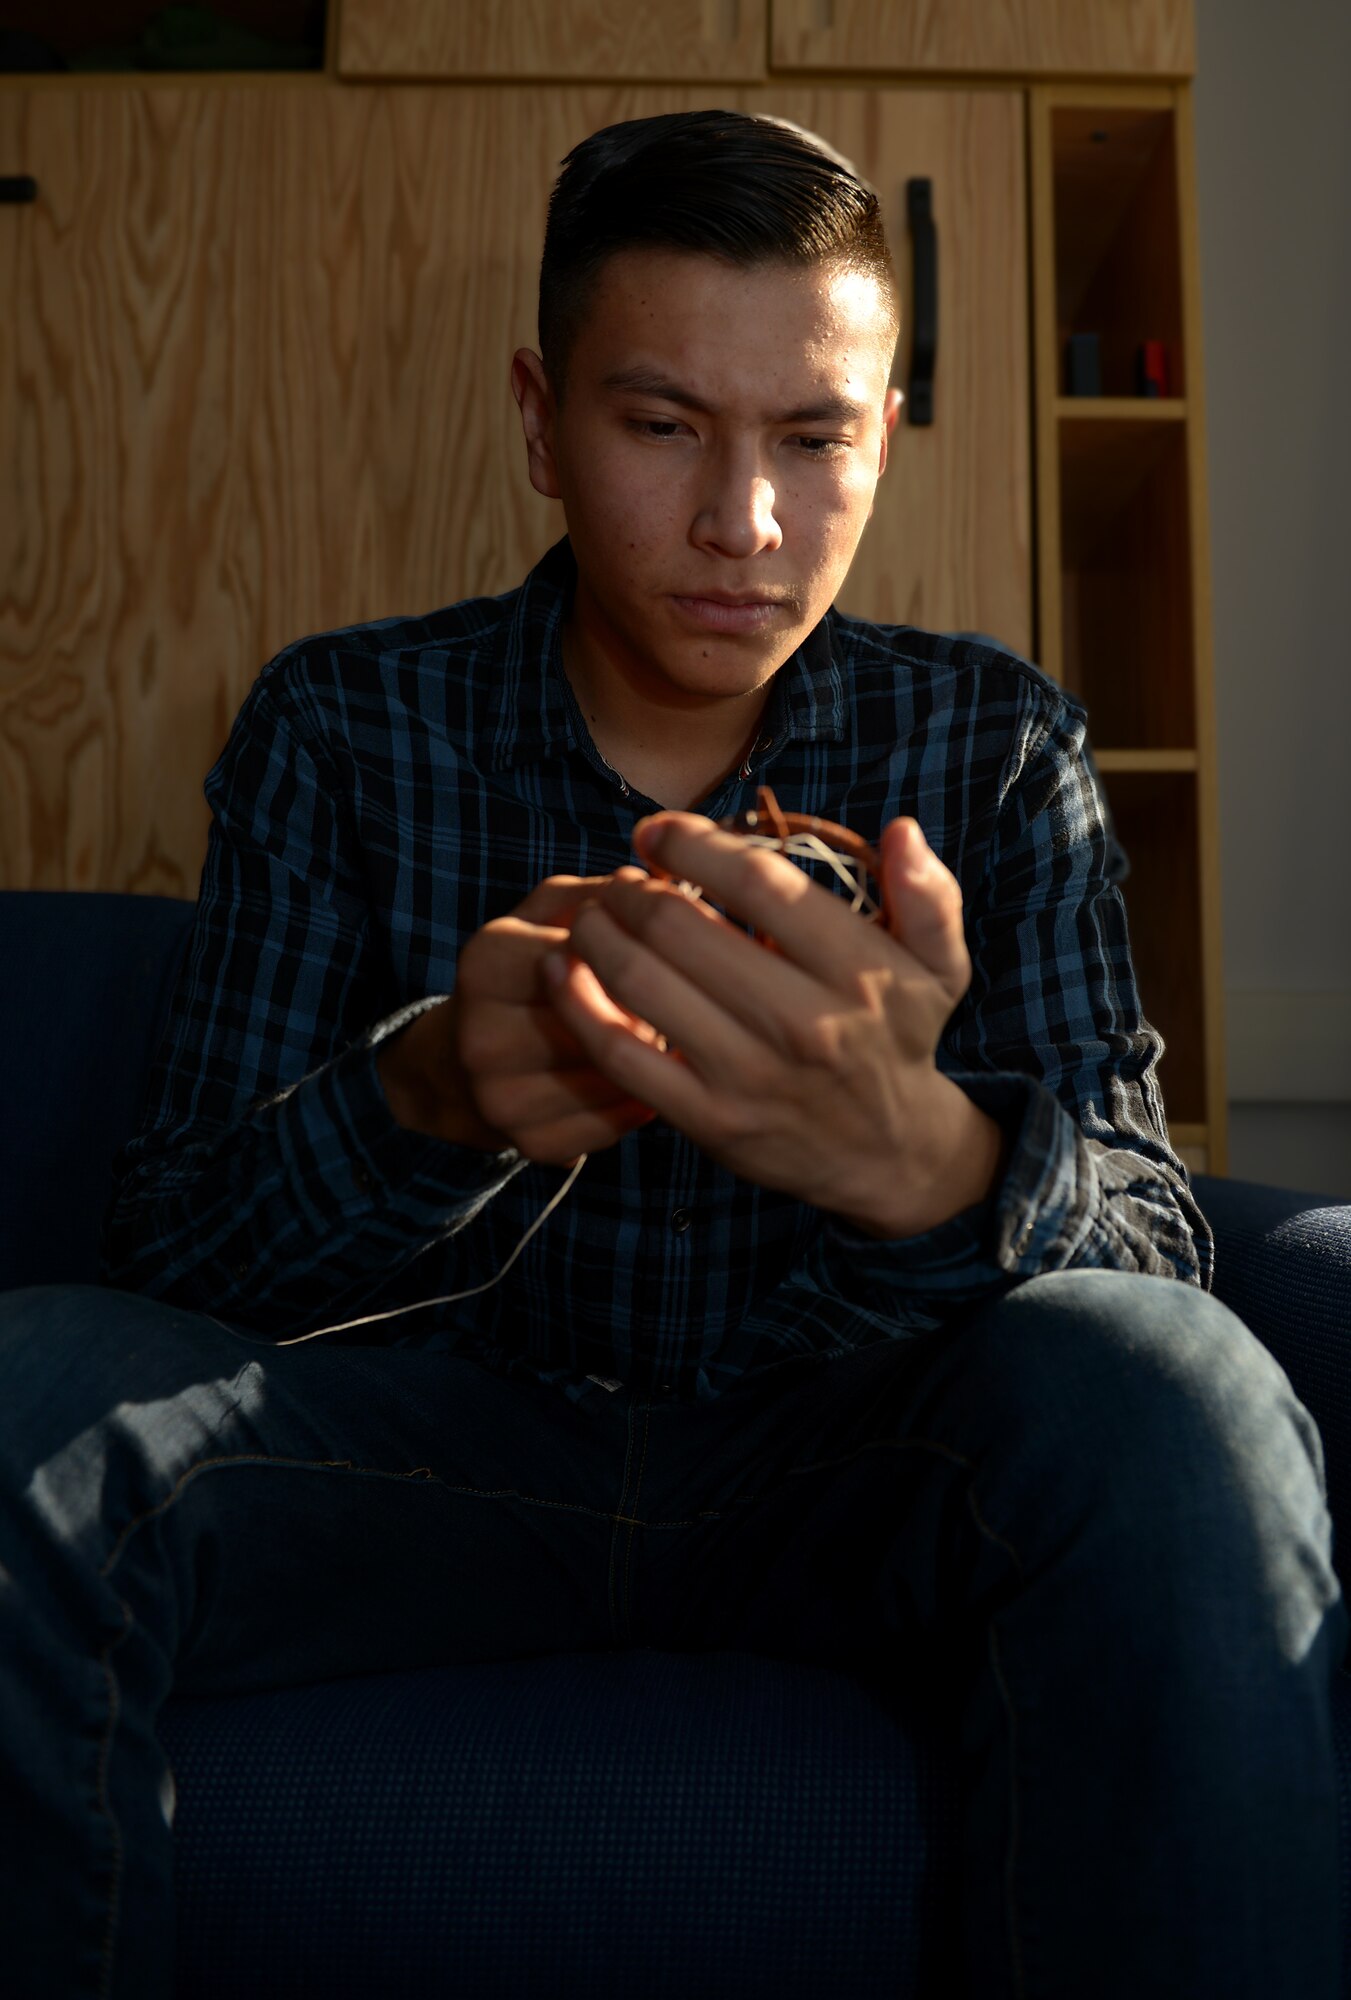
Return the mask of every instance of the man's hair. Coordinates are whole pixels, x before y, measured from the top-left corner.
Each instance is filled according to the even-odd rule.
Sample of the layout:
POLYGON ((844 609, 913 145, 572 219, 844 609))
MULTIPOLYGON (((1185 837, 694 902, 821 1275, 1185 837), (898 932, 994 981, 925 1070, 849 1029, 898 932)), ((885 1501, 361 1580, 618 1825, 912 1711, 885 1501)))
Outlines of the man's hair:
POLYGON ((900 326, 899 292, 876 191, 821 137, 785 119, 726 110, 706 110, 654 116, 611 125, 589 136, 566 155, 549 201, 539 283, 538 326, 541 358, 561 408, 569 358, 590 307, 604 261, 621 249, 658 247, 714 256, 745 270, 777 264, 802 267, 824 264, 869 275, 879 286, 893 349, 900 326))

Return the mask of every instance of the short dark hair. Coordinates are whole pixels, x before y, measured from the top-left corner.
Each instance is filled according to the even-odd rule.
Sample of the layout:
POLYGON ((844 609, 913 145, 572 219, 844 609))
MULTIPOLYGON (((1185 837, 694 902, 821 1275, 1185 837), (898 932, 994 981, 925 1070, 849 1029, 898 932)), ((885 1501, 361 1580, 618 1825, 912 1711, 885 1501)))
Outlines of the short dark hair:
POLYGON ((803 267, 827 262, 874 277, 885 303, 893 347, 900 327, 899 291, 876 192, 843 157, 817 135, 783 118, 720 109, 665 114, 618 123, 597 131, 568 152, 550 197, 539 280, 538 324, 541 358, 561 408, 570 353, 588 312, 602 265, 615 252, 630 247, 660 247, 711 255, 746 270, 778 263, 803 267))

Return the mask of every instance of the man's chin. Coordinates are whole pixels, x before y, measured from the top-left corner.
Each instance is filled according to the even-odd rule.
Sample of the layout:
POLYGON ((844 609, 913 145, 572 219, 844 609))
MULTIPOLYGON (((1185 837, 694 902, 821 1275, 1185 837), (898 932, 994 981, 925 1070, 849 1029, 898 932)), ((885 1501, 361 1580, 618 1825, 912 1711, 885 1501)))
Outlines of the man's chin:
MULTIPOLYGON (((758 654, 748 652, 744 644, 734 647, 711 636, 696 638, 692 650, 689 646, 666 649, 656 663, 669 689, 683 693, 691 703, 713 700, 748 700, 763 690, 796 649, 796 645, 758 649, 758 654)), ((671 705, 679 706, 679 695, 671 705)))

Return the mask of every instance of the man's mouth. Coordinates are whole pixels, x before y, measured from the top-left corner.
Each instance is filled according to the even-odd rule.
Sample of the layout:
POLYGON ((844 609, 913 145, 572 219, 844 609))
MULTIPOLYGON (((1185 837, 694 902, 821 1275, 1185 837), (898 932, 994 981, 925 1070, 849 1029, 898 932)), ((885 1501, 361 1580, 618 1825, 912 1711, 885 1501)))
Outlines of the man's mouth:
POLYGON ((725 597, 688 597, 676 595, 673 600, 678 610, 684 617, 708 630, 730 633, 758 631, 772 626, 788 607, 784 601, 752 598, 736 600, 725 597))
POLYGON ((735 607, 742 607, 753 604, 779 604, 788 602, 784 597, 768 592, 757 592, 738 594, 721 591, 705 591, 687 594, 685 600, 720 604, 735 607))

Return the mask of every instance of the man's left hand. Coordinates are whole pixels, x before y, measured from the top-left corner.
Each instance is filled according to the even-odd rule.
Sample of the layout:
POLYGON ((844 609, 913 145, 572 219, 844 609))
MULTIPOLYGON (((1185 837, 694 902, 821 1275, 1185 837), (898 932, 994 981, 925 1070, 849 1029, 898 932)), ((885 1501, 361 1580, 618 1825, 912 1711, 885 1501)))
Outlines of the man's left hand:
POLYGON ((554 1005, 599 1072, 653 1108, 715 1160, 747 1179, 840 1214, 876 1237, 917 1235, 983 1198, 998 1177, 1004 1141, 1000 1129, 936 1068, 935 1054, 944 1026, 971 982, 960 885, 925 842, 917 821, 901 817, 884 828, 880 849, 888 923, 867 923, 783 855, 750 844, 699 815, 663 811, 635 829, 635 849, 678 879, 698 884, 708 902, 635 868, 622 868, 573 918, 561 984, 549 983, 554 1005), (628 1015, 652 1025, 669 1045, 664 1053, 636 1035, 628 1015), (709 905, 714 902, 756 930, 752 939, 709 905))

